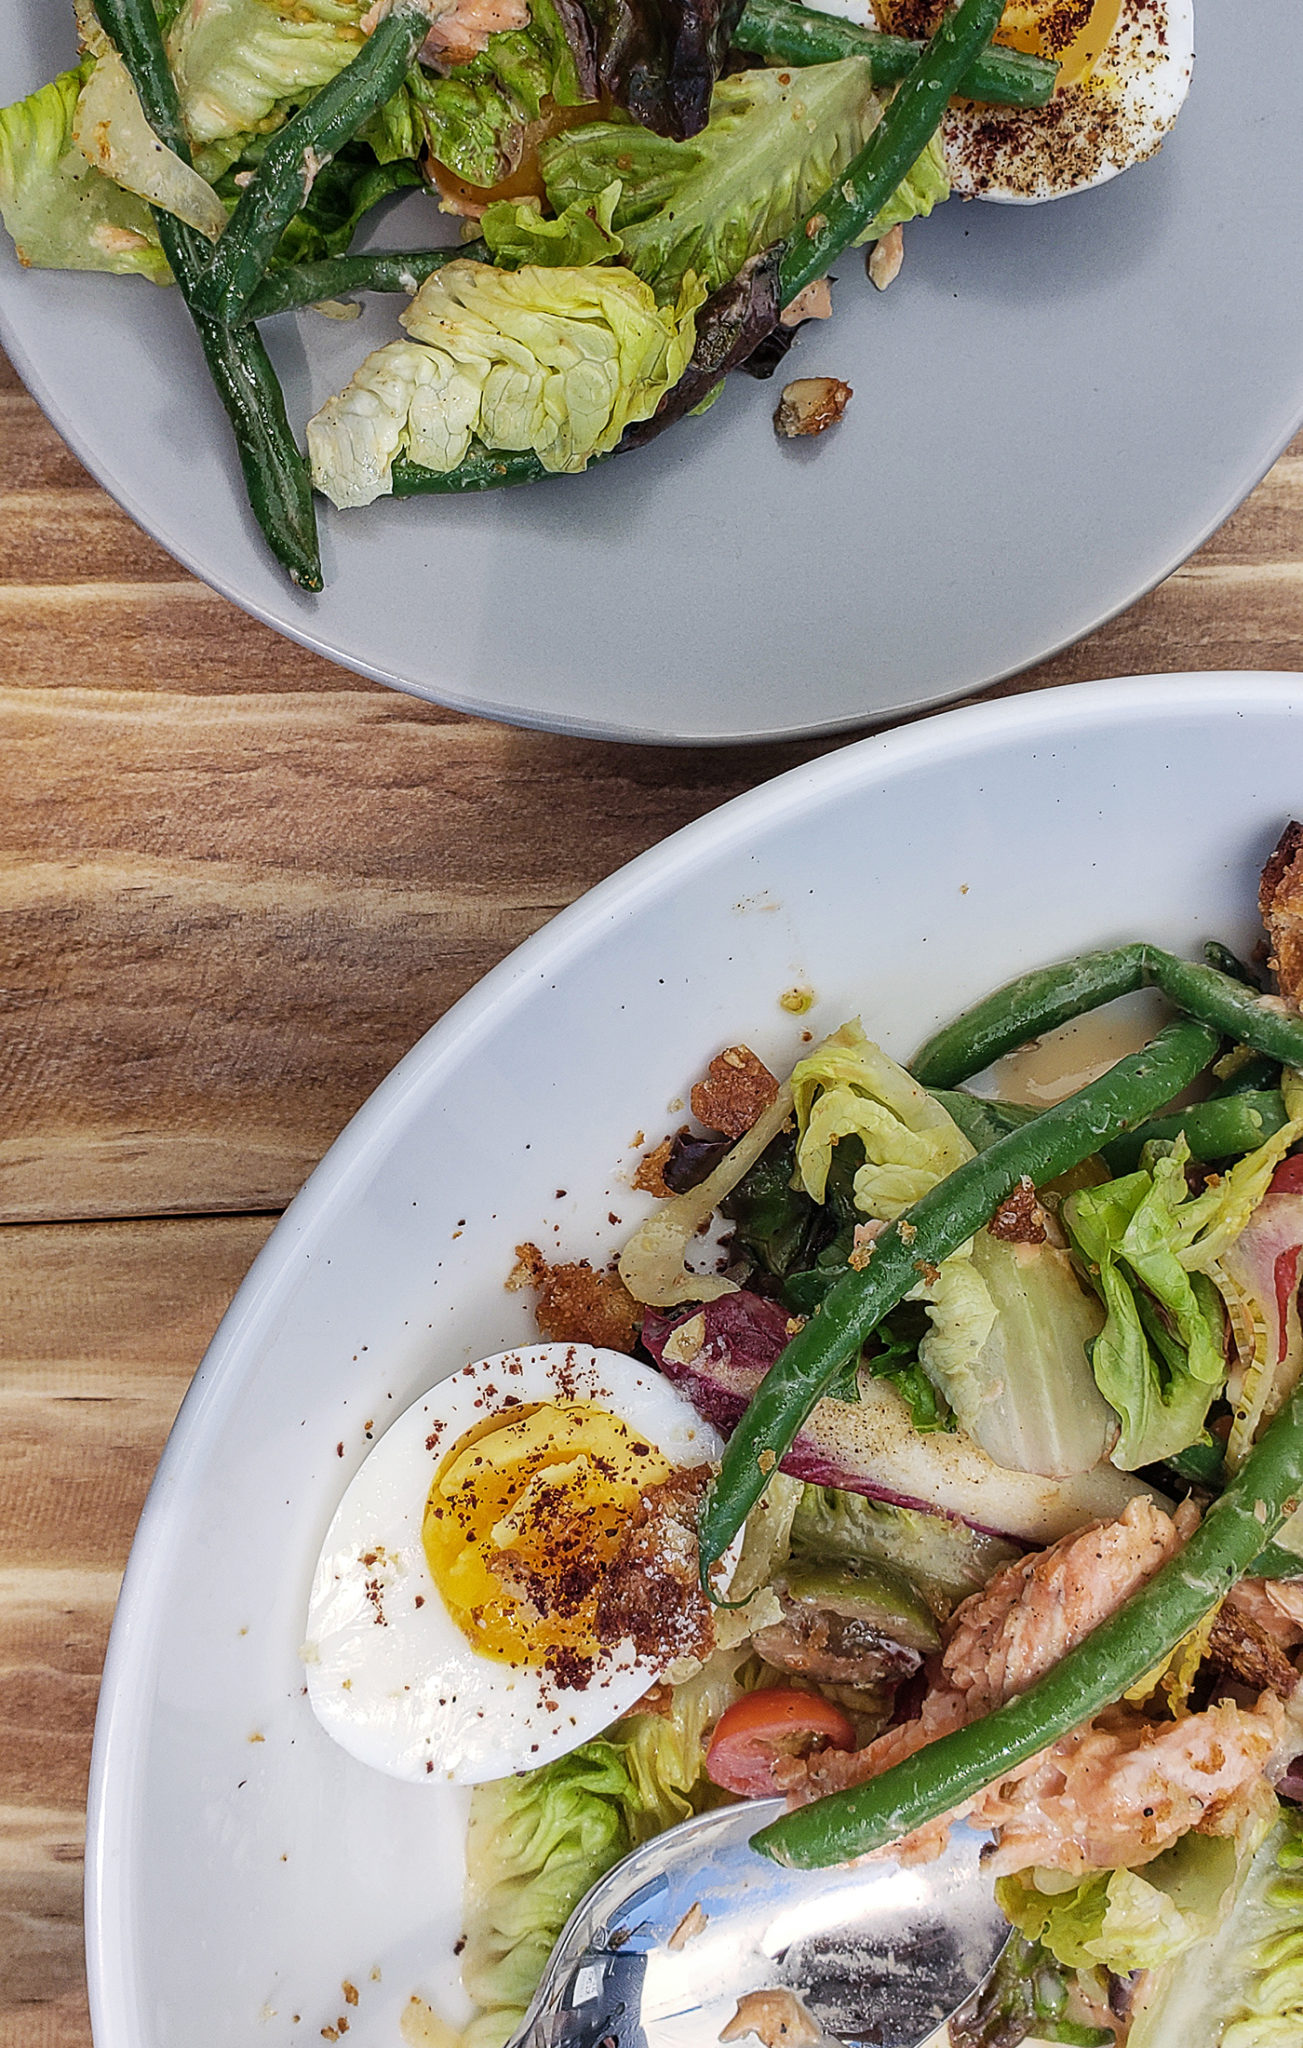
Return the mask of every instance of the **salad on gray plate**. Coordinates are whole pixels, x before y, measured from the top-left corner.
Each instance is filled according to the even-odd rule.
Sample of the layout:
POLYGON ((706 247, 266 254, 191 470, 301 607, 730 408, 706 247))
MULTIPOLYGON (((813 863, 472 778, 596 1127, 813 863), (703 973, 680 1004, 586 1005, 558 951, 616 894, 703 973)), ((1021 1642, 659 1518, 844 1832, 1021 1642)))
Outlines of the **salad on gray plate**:
MULTIPOLYGON (((301 588, 322 587, 313 490, 347 509, 389 494, 475 491, 583 471, 709 406, 733 368, 770 377, 803 324, 831 314, 831 265, 867 244, 869 278, 884 289, 900 269, 903 225, 954 193, 1026 204, 1089 188, 1155 152, 1181 108, 1193 64, 1193 0, 875 0, 848 0, 853 21, 788 0, 76 0, 79 62, 0 114, 0 214, 24 265, 124 273, 179 289, 235 434, 251 505, 276 556, 301 588), (402 295, 401 334, 373 352, 307 425, 304 456, 257 323, 305 307, 348 319, 362 290, 402 295), (412 187, 430 193, 430 227, 423 247, 359 254, 354 239, 384 202, 412 187), (441 214, 459 219, 465 239, 449 246, 441 214)), ((774 419, 780 434, 815 435, 839 421, 853 393, 840 378, 797 378, 786 386, 774 419)))
MULTIPOLYGON (((519 2026, 560 1930, 585 1891, 633 1847, 710 1805, 782 1793, 788 1809, 752 1840, 778 1862, 813 1869, 885 1849, 908 1862, 936 1856, 958 1816, 991 1835, 986 1863, 1012 1934, 992 1974, 948 2027, 948 2048, 1014 2048, 1023 2040, 1102 2048, 1294 2048, 1303 2037, 1303 918, 1303 826, 1290 825, 1263 872, 1261 967, 1210 943, 1197 963, 1140 940, 1025 974, 942 1029, 903 1068, 852 1022, 805 1050, 783 1082, 743 1044, 718 1052, 691 1094, 692 1119, 646 1152, 634 1180, 651 1205, 609 1270, 521 1246, 510 1285, 533 1290, 541 1342, 454 1370, 382 1434, 339 1504, 314 1576, 303 1649, 311 1709, 336 1742, 429 1800, 471 1786, 460 1969, 472 2016, 412 2002, 410 2040, 502 2048, 519 2026), (1161 992, 1171 1018, 1152 1040, 1038 1109, 966 1086, 1027 1041, 1144 986, 1161 992)), ((740 2039, 751 2019, 721 2011, 719 2038, 740 2039)))

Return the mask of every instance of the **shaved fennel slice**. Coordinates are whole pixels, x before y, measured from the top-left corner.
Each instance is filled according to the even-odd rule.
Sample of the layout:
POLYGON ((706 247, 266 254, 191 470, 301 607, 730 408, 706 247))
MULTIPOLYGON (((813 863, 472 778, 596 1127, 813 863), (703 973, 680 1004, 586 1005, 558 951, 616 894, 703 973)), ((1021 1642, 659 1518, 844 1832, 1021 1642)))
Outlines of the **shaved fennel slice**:
POLYGON ((80 96, 74 122, 74 136, 81 155, 117 185, 182 220, 214 241, 227 227, 227 210, 207 180, 161 142, 147 121, 123 60, 106 38, 99 37, 95 52, 95 67, 80 96))
POLYGON ((651 1307, 673 1307, 691 1301, 707 1301, 738 1290, 735 1283, 720 1276, 692 1273, 685 1264, 689 1245, 718 1207, 785 1126, 792 1113, 792 1091, 789 1082, 782 1085, 774 1102, 699 1186, 662 1202, 636 1229, 619 1257, 618 1268, 623 1284, 638 1302, 651 1307))

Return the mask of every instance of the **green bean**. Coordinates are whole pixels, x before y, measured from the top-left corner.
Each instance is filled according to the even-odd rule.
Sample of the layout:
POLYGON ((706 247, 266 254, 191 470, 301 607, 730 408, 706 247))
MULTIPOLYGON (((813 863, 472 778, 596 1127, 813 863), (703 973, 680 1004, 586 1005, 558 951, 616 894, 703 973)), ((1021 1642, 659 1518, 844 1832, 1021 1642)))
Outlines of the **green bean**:
MULTIPOLYGON (((736 48, 783 64, 806 65, 836 61, 852 55, 869 59, 874 87, 893 86, 905 77, 925 47, 921 42, 862 28, 787 0, 748 0, 732 39, 736 48)), ((980 54, 955 89, 960 96, 974 101, 1030 108, 1045 105, 1053 94, 1060 66, 1043 58, 992 45, 980 54)))
POLYGON ((378 252, 325 258, 301 263, 273 265, 246 308, 245 321, 253 321, 339 297, 345 293, 362 290, 413 295, 429 275, 454 259, 489 261, 488 249, 480 240, 462 245, 424 251, 378 252))
POLYGON ((1252 1053, 1245 1047, 1238 1047, 1216 1066, 1225 1069, 1210 1090, 1210 1098, 1222 1099, 1239 1094, 1278 1090, 1281 1082, 1280 1063, 1265 1056, 1252 1053))
POLYGON ((427 468, 400 457, 394 463, 392 473, 393 496, 400 498, 429 494, 452 494, 471 493, 540 481, 555 473, 547 470, 533 451, 498 451, 473 442, 469 453, 450 471, 442 472, 427 468))
POLYGON ((347 67, 318 91, 296 115, 269 139, 253 178, 244 189, 196 293, 202 312, 231 325, 241 320, 271 264, 283 231, 305 202, 317 172, 400 87, 431 25, 428 7, 407 0, 379 23, 347 67))
POLYGON ((923 152, 938 127, 950 98, 1001 20, 1002 0, 965 0, 947 16, 899 87, 867 144, 789 238, 779 265, 780 304, 786 306, 804 289, 825 275, 831 263, 867 228, 923 152))
POLYGON ((1146 947, 1137 943, 1111 949, 1084 953, 1064 963, 1034 969, 1001 987, 931 1037, 911 1062, 911 1073, 927 1089, 953 1088, 1006 1053, 1092 1009, 1144 986, 1146 947))
POLYGON ((1303 1389, 1301 1383, 1184 1547, 1122 1606, 1026 1691, 964 1729, 942 1737, 875 1779, 787 1814, 753 1838, 752 1847, 791 1867, 812 1868, 845 1861, 897 1840, 969 1798, 1101 1711, 1164 1659, 1249 1569, 1296 1503, 1303 1484, 1303 1389))
POLYGON ((1278 1090, 1238 1094, 1204 1101, 1184 1110, 1150 1120, 1105 1147, 1101 1153, 1112 1174, 1121 1175, 1135 1171, 1144 1144, 1153 1140, 1171 1140, 1183 1133, 1195 1160, 1210 1162, 1236 1157, 1255 1149, 1288 1121, 1282 1095, 1278 1090))
POLYGON ((1179 1009, 1276 1062, 1296 1066, 1303 1064, 1303 1017, 1277 1009, 1273 1000, 1209 965, 1186 961, 1142 941, 1082 955, 1056 966, 1034 970, 1002 986, 927 1041, 911 1064, 911 1072, 927 1088, 952 1088, 1009 1051, 1075 1017, 1141 987, 1156 987, 1179 1009))
POLYGON ((1239 958, 1230 947, 1219 941, 1206 941, 1203 948, 1204 958, 1208 964, 1230 977, 1260 992, 1261 984, 1247 964, 1239 958))
POLYGON ((885 1314, 984 1223, 1027 1175, 1037 1186, 1065 1172, 1130 1126, 1145 1119, 1191 1082, 1216 1054, 1217 1036, 1198 1022, 1183 1020, 1166 1027, 1147 1048, 1120 1061, 1104 1075, 960 1166, 879 1234, 865 1265, 841 1278, 766 1374, 726 1447, 720 1472, 707 1493, 699 1531, 704 1586, 710 1565, 723 1555, 808 1415, 847 1359, 856 1353, 885 1314))
MULTIPOLYGON (((160 208, 152 212, 168 264, 193 320, 212 378, 232 426, 251 507, 271 550, 301 589, 320 591, 322 580, 314 507, 307 466, 290 430, 279 381, 255 328, 231 334, 203 315, 195 303, 198 282, 210 255, 202 236, 160 208)), ((122 55, 151 128, 186 163, 192 161, 174 81, 169 68, 152 0, 94 0, 101 26, 122 55)))

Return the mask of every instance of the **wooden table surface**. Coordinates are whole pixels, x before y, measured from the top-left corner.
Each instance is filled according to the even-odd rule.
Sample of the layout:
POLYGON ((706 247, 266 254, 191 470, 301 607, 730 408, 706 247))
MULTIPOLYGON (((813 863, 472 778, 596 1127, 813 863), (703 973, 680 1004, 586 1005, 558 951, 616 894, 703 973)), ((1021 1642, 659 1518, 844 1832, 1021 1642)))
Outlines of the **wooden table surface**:
MULTIPOLYGON (((430 1024, 510 948, 620 863, 733 794, 845 741, 713 751, 640 748, 523 733, 428 707, 364 682, 283 641, 189 578, 93 485, 0 358, 0 1595, 0 2048, 86 2048, 89 2038, 81 1955, 82 1816, 97 1683, 117 1588, 142 1498, 178 1403, 220 1315, 279 1212, 363 1098, 430 1024)), ((1303 439, 1220 534, 1167 584, 1090 640, 993 694, 1119 673, 1234 667, 1303 669, 1303 439)))

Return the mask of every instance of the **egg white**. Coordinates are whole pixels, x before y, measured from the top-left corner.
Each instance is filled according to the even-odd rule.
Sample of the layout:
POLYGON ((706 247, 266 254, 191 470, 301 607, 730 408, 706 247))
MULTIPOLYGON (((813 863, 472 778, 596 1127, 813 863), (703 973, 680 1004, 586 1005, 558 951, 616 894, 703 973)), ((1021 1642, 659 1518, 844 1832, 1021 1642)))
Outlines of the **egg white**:
POLYGON ((1176 120, 1189 88, 1194 65, 1194 0, 1124 0, 1118 23, 1090 82, 1064 88, 1044 109, 1015 109, 952 103, 941 126, 944 154, 954 194, 1012 204, 1034 204, 1098 186, 1157 151, 1176 120))
POLYGON ((520 1403, 583 1401, 607 1409, 654 1445, 672 1466, 686 1468, 719 1459, 721 1440, 665 1378, 623 1355, 582 1346, 547 1344, 496 1355, 459 1369, 408 1408, 376 1444, 353 1479, 331 1523, 313 1576, 304 1649, 309 1701, 323 1728, 354 1757, 394 1777, 421 1782, 472 1784, 550 1762, 597 1733, 636 1702, 665 1668, 665 1660, 639 1659, 628 1642, 598 1661, 585 1690, 565 1689, 546 1671, 500 1662, 477 1653, 448 1613, 428 1568, 422 1541, 423 1512, 435 1473, 457 1440, 473 1426, 520 1403))

